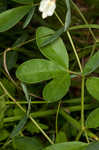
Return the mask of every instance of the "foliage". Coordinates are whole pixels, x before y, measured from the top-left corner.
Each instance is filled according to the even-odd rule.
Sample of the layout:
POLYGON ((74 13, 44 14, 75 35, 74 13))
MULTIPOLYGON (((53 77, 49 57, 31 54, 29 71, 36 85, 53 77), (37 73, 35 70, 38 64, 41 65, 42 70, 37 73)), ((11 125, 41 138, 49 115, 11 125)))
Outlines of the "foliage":
POLYGON ((0 3, 0 74, 0 150, 26 150, 99 150, 99 134, 98 130, 99 124, 99 50, 98 52, 99 44, 98 33, 99 27, 98 23, 99 9, 99 5, 98 0, 86 0, 78 1, 66 0, 56 1, 56 9, 53 16, 46 18, 48 19, 43 20, 39 11, 40 0, 1 0, 0 3))

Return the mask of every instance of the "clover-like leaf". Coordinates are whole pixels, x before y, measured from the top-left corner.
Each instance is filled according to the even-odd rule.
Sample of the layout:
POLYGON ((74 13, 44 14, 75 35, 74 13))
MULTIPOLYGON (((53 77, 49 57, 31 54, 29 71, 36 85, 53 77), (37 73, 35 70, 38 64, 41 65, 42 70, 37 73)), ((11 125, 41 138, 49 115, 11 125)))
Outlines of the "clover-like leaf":
POLYGON ((65 95, 68 91, 70 84, 70 76, 68 73, 66 74, 63 76, 63 75, 58 77, 54 79, 46 85, 43 91, 43 95, 44 99, 48 101, 48 102, 52 102, 57 101, 64 97, 65 95))
POLYGON ((86 75, 87 75, 91 73, 98 68, 99 68, 99 51, 97 51, 94 55, 90 57, 90 58, 86 64, 83 71, 85 76, 86 75))
POLYGON ((91 77, 87 79, 86 84, 87 89, 90 94, 91 95, 97 100, 99 100, 99 78, 97 77, 91 77))
POLYGON ((37 44, 42 54, 49 59, 56 62, 58 64, 64 67, 64 68, 68 68, 69 66, 69 60, 66 48, 61 38, 59 38, 53 42, 47 45, 48 46, 41 47, 41 46, 44 41, 46 42, 49 38, 51 35, 55 33, 55 31, 49 28, 45 27, 39 27, 37 30, 36 34, 36 38, 37 44))
POLYGON ((41 150, 43 147, 40 141, 33 137, 29 137, 25 136, 22 137, 18 136, 19 137, 15 137, 13 141, 15 149, 20 150, 21 147, 21 150, 41 150))
POLYGON ((47 80, 54 78, 55 78, 60 75, 62 75, 66 73, 64 68, 56 64, 55 63, 48 60, 40 59, 34 59, 27 61, 20 65, 16 72, 16 76, 22 81, 28 83, 37 83, 42 81, 47 80))
POLYGON ((87 150, 99 150, 99 142, 94 142, 90 143, 86 149, 87 150))
POLYGON ((89 128, 95 128, 99 127, 99 108, 98 108, 94 110, 89 114, 89 115, 86 121, 86 127, 89 128))
POLYGON ((86 148, 88 145, 88 144, 80 142, 63 142, 65 143, 54 144, 50 146, 49 146, 46 148, 42 150, 86 150, 86 148))

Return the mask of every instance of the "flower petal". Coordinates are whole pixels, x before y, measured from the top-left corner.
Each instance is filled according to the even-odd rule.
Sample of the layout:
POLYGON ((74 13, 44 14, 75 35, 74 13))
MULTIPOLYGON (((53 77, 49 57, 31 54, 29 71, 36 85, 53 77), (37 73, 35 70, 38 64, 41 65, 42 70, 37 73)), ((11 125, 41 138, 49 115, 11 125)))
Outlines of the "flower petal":
POLYGON ((39 11, 41 12, 45 11, 43 10, 47 8, 46 7, 48 4, 50 0, 42 0, 40 3, 39 11))
POLYGON ((46 12, 43 12, 42 15, 43 20, 44 19, 48 16, 46 12))
POLYGON ((55 10, 56 6, 56 5, 53 1, 53 3, 49 8, 47 12, 48 16, 52 16, 55 10))
POLYGON ((55 10, 56 6, 56 0, 42 0, 40 3, 39 11, 42 12, 42 18, 44 19, 48 16, 52 16, 55 10))

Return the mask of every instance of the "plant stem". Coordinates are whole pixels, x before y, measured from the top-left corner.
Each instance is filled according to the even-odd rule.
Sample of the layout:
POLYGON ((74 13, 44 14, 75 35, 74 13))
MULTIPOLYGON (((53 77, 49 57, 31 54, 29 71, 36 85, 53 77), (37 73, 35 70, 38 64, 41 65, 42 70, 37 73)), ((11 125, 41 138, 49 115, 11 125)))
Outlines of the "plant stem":
POLYGON ((85 78, 86 77, 82 76, 82 80, 81 91, 81 126, 82 130, 85 130, 84 123, 84 88, 85 78))
POLYGON ((79 72, 75 72, 70 70, 66 70, 68 73, 73 74, 79 76, 81 76, 81 73, 79 72))
MULTIPOLYGON (((62 110, 61 108, 60 113, 64 118, 65 119, 71 124, 73 125, 71 126, 73 126, 78 130, 80 131, 79 134, 80 137, 82 133, 80 133, 81 131, 81 127, 78 121, 73 118, 69 115, 63 111, 63 108, 62 110)), ((99 141, 99 137, 98 137, 93 133, 91 131, 87 130, 87 132, 88 136, 96 140, 97 141, 99 141)))
POLYGON ((44 131, 37 123, 32 117, 31 114, 29 117, 34 124, 41 132, 49 142, 50 144, 54 144, 54 143, 48 136, 44 131))
MULTIPOLYGON (((82 68, 78 55, 76 51, 76 49, 74 45, 73 41, 69 32, 68 30, 67 33, 69 40, 71 44, 76 57, 80 70, 82 73, 82 68)), ((64 24, 61 19, 55 11, 55 14, 57 18, 62 25, 64 25, 64 24)))
POLYGON ((89 141, 86 129, 85 130, 84 119, 84 88, 85 82, 85 78, 86 77, 82 76, 82 80, 81 89, 81 130, 78 135, 77 134, 76 140, 79 140, 83 132, 85 133, 85 136, 88 143, 89 143, 89 141))
POLYGON ((76 138, 76 141, 80 141, 79 140, 83 132, 81 129, 76 138))
POLYGON ((71 44, 76 57, 79 67, 81 72, 83 71, 82 68, 78 55, 76 51, 76 49, 74 45, 73 41, 69 32, 68 30, 67 33, 67 34, 71 44))
MULTIPOLYGON (((13 98, 3 85, 1 81, 0 80, 0 85, 4 91, 7 96, 21 109, 25 114, 26 112, 26 110, 13 98)), ((44 136, 49 142, 51 144, 55 144, 53 142, 48 136, 37 123, 32 117, 30 114, 29 117, 30 119, 41 132, 44 136)))
MULTIPOLYGON (((31 101, 31 104, 45 104, 49 102, 46 101, 31 101)), ((20 104, 28 104, 28 102, 26 101, 16 101, 20 104)), ((11 105, 15 104, 15 102, 11 102, 9 101, 4 103, 8 104, 6 105, 10 105, 13 104, 11 105)))
MULTIPOLYGON (((87 26, 88 24, 88 23, 82 12, 80 10, 78 6, 71 0, 72 3, 75 8, 78 12, 85 23, 87 26)), ((94 40, 95 41, 92 49, 91 55, 91 57, 95 49, 97 40, 91 28, 89 26, 89 30, 94 40)))
MULTIPOLYGON (((53 109, 55 110, 49 110, 39 111, 31 113, 31 115, 33 118, 46 117, 47 116, 56 114, 57 110, 58 109, 53 109)), ((65 107, 61 108, 65 111, 69 110, 68 111, 68 112, 72 112, 81 111, 81 106, 79 105, 77 106, 72 106, 64 108, 65 107)), ((16 121, 20 120, 23 116, 19 115, 17 116, 8 117, 4 118, 4 123, 16 121)), ((92 104, 86 104, 85 106, 85 110, 89 110, 95 108, 99 106, 99 104, 94 105, 92 104)))
MULTIPOLYGON (((86 25, 88 25, 88 23, 82 12, 80 10, 78 6, 71 0, 72 4, 80 15, 86 25)), ((94 40, 96 41, 96 38, 91 28, 89 26, 89 30, 94 40)))
POLYGON ((95 42, 92 49, 90 56, 91 57, 93 55, 96 48, 96 42, 95 42))
POLYGON ((64 118, 65 119, 74 127, 78 130, 80 130, 80 126, 81 127, 78 121, 77 121, 73 118, 67 113, 62 109, 61 108, 59 112, 64 118))
POLYGON ((90 143, 88 137, 88 135, 86 130, 85 128, 84 132, 87 142, 90 143))
POLYGON ((55 14, 57 18, 61 24, 63 27, 64 25, 64 23, 63 22, 56 12, 55 13, 55 14))

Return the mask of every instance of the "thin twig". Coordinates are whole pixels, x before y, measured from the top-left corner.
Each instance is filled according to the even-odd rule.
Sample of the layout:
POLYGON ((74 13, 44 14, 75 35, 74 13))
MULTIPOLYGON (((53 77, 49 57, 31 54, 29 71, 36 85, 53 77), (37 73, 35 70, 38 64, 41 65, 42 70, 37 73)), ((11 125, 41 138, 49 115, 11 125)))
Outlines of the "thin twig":
MULTIPOLYGON (((21 109, 25 114, 26 112, 26 110, 17 102, 15 98, 13 98, 3 85, 1 81, 0 80, 0 85, 4 91, 7 96, 21 109)), ((49 142, 51 144, 55 144, 53 142, 43 130, 32 117, 30 114, 29 117, 30 119, 41 132, 44 136, 49 142)))
POLYGON ((15 82, 12 78, 8 70, 6 60, 6 56, 7 52, 11 51, 13 49, 9 48, 8 48, 4 51, 3 56, 4 56, 3 63, 4 69, 7 74, 9 78, 16 87, 17 87, 16 83, 15 82))

